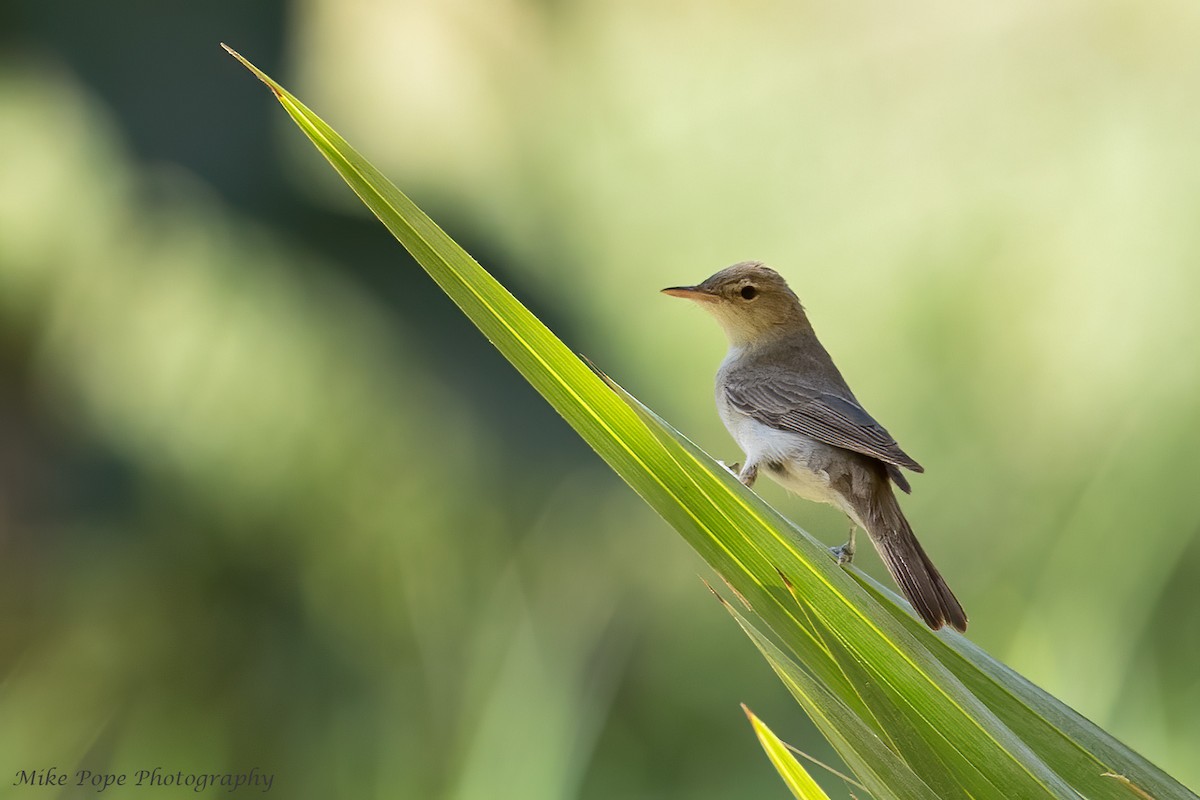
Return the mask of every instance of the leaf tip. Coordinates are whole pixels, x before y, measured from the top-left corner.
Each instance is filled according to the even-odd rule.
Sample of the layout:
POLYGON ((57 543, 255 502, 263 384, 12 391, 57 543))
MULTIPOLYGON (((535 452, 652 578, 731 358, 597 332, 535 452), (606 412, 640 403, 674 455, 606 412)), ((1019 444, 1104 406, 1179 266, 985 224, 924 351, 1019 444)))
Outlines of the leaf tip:
POLYGON ((264 73, 250 62, 243 56, 231 47, 221 41, 220 46, 263 82, 272 92, 278 99, 282 99, 281 91, 277 84, 264 73))
POLYGON ((703 578, 701 578, 702 583, 723 606, 729 608, 729 604, 714 588, 708 581, 703 578))
POLYGON ((615 383, 611 378, 592 361, 589 357, 582 353, 576 353, 577 357, 612 390, 617 391, 615 383))
POLYGON ((729 581, 724 575, 720 575, 720 576, 727 587, 749 612, 755 611, 750 603, 729 581))

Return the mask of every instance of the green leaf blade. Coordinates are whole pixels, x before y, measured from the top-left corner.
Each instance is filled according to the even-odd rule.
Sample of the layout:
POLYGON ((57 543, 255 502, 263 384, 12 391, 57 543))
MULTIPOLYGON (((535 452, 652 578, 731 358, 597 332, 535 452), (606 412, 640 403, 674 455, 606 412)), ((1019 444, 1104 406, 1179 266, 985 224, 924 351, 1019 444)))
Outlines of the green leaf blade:
POLYGON ((853 574, 868 591, 881 600, 898 619, 978 697, 1045 760, 1058 766, 1059 773, 1077 790, 1092 800, 1127 800, 1130 795, 1126 785, 1109 777, 1108 773, 1117 774, 1158 800, 1198 800, 1198 796, 1155 765, 1086 718, 988 654, 964 637, 936 634, 896 605, 897 595, 856 569, 853 574))
MULTIPOLYGON (((855 717, 857 736, 865 743, 873 736, 900 766, 869 786, 885 799, 888 777, 908 787, 903 797, 932 797, 925 782, 905 783, 914 766, 934 771, 952 764, 964 797, 988 797, 1000 786, 1014 797, 1074 798, 1083 775, 1060 761, 1066 749, 1042 747, 1025 736, 1049 735, 1018 707, 994 707, 979 697, 995 688, 979 677, 982 663, 953 659, 934 644, 946 640, 918 629, 885 598, 865 590, 827 557, 825 550, 715 464, 709 456, 614 384, 605 383, 411 201, 323 121, 270 78, 238 56, 269 87, 298 126, 366 204, 473 323, 613 469, 685 538, 749 605, 770 631, 818 677, 798 667, 764 635, 750 636, 809 714, 855 717), (865 677, 883 687, 881 693, 866 693, 856 683, 865 677), (922 747, 900 747, 907 736, 921 736, 922 747), (798 609, 793 588, 804 597, 804 609, 798 609), (886 747, 890 740, 904 756, 886 747)), ((826 722, 826 736, 846 738, 843 728, 826 722)), ((860 758, 858 768, 871 771, 869 760, 860 758)), ((1005 677, 996 673, 990 678, 1008 687, 1005 677)), ((934 781, 946 793, 945 776, 934 781)))
MULTIPOLYGON (((831 629, 851 633, 859 655, 876 664, 902 695, 933 686, 934 692, 918 698, 915 710, 930 717, 930 725, 956 727, 966 733, 956 744, 995 781, 1006 782, 1030 796, 1070 797, 1051 770, 1025 753, 1012 754, 1023 746, 1015 739, 1000 747, 995 738, 997 727, 989 732, 963 708, 976 701, 958 687, 948 691, 915 666, 910 648, 901 648, 877 625, 881 622, 902 638, 904 630, 883 612, 868 614, 846 596, 859 590, 848 577, 780 545, 778 534, 744 503, 745 489, 714 481, 711 469, 702 463, 686 471, 660 438, 542 324, 415 205, 320 118, 270 78, 257 71, 304 133, 367 205, 486 336, 609 464, 696 547, 745 597, 774 609, 784 607, 785 590, 776 576, 777 562, 801 571, 816 610, 831 629), (733 522, 739 516, 756 535, 751 537, 733 522)), ((924 667, 945 671, 940 664, 928 658, 924 667)), ((950 684, 957 683, 948 673, 937 676, 950 684)))
POLYGON ((789 789, 798 800, 829 800, 828 796, 795 758, 784 743, 755 715, 743 704, 743 709, 749 719, 762 747, 789 789))

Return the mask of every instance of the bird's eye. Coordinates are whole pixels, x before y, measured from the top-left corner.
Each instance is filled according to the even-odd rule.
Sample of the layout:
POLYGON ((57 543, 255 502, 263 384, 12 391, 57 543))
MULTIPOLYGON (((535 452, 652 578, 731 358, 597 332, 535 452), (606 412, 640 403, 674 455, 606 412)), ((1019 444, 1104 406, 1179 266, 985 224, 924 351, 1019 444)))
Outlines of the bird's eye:
POLYGON ((752 300, 757 296, 758 292, 756 288, 751 285, 746 285, 740 291, 740 296, 746 300, 752 300))

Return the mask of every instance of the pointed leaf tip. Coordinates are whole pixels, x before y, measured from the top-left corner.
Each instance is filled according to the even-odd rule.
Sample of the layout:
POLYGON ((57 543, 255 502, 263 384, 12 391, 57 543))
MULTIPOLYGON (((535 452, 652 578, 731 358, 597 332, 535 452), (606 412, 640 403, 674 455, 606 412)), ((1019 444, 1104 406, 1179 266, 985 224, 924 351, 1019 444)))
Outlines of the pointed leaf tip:
POLYGON ((784 782, 797 800, 829 800, 828 796, 815 781, 807 771, 796 759, 791 748, 774 734, 769 727, 753 714, 744 703, 740 705, 746 714, 763 749, 784 782))
POLYGON ((618 388, 614 381, 588 357, 582 353, 577 353, 578 358, 594 373, 611 389, 619 394, 618 388))
POLYGON ((223 42, 219 45, 263 82, 272 92, 278 99, 282 97, 280 87, 268 76, 231 47, 223 42))
POLYGON ((715 589, 708 581, 701 577, 702 582, 715 598, 724 606, 728 607, 728 603, 715 589))

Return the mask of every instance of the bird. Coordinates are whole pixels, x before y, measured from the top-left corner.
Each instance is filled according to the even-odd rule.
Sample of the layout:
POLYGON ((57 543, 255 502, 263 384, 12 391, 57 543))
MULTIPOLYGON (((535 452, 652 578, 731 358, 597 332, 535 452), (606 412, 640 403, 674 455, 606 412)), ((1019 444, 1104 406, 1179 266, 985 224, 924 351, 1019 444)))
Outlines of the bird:
POLYGON ((915 536, 892 487, 911 493, 911 485, 902 470, 923 473, 924 467, 902 450, 890 433, 863 408, 818 338, 800 300, 780 274, 758 261, 744 261, 722 269, 700 283, 663 289, 664 294, 693 301, 716 318, 728 338, 729 349, 716 375, 716 405, 724 425, 745 455, 742 465, 732 467, 740 481, 751 488, 760 471, 803 499, 832 505, 847 515, 851 524, 848 542, 832 550, 840 565, 854 558, 856 529, 865 529, 891 576, 922 620, 934 631, 947 625, 965 633, 968 615, 915 536))

